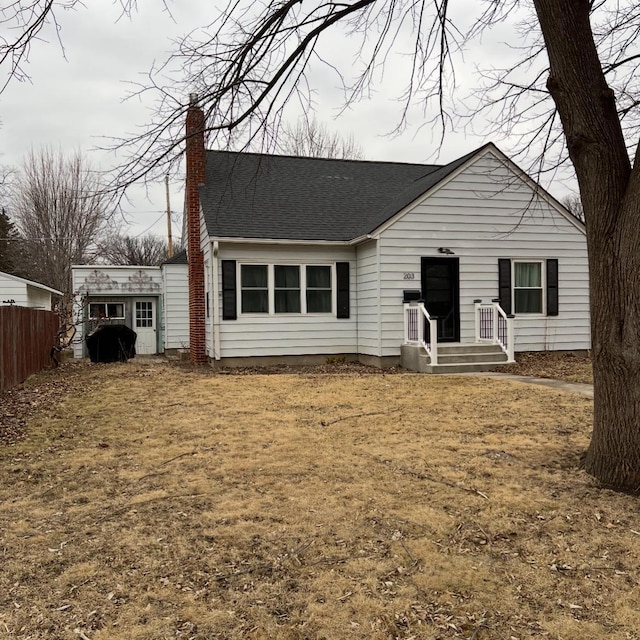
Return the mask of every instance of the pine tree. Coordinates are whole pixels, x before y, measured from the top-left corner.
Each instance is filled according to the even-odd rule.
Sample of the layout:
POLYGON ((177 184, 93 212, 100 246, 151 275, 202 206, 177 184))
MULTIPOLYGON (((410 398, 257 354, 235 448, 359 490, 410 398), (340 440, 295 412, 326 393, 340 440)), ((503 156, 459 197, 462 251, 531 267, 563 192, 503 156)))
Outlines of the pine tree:
POLYGON ((22 270, 19 263, 20 247, 22 239, 15 225, 2 207, 0 211, 0 271, 11 274, 18 275, 22 275, 22 270))

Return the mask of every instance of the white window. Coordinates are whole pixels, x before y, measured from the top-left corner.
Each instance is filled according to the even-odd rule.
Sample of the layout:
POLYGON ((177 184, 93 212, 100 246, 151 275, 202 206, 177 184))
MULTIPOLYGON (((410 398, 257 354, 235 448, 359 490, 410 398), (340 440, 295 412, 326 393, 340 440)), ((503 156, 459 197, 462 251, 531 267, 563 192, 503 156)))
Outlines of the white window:
POLYGON ((150 301, 136 301, 135 305, 136 321, 135 319, 136 328, 153 328, 153 303, 150 301))
POLYGON ((334 302, 333 279, 334 281, 333 265, 270 264, 239 264, 239 303, 242 314, 313 314, 317 313, 328 314, 332 313, 334 302))
POLYGON ((120 302, 109 302, 105 303, 89 303, 89 315, 90 319, 125 319, 124 308, 124 303, 120 302))
POLYGON ((268 265, 253 265, 243 264, 241 267, 241 307, 242 313, 269 313, 269 307, 268 265))
POLYGON ((306 291, 307 313, 330 313, 332 306, 332 289, 331 268, 328 266, 306 266, 306 291))
POLYGON ((515 314, 537 313, 538 314, 543 313, 544 307, 543 261, 533 261, 529 262, 521 261, 513 261, 513 286, 514 308, 515 314))
POLYGON ((301 313, 301 308, 300 267, 297 265, 274 265, 274 301, 275 313, 301 313))

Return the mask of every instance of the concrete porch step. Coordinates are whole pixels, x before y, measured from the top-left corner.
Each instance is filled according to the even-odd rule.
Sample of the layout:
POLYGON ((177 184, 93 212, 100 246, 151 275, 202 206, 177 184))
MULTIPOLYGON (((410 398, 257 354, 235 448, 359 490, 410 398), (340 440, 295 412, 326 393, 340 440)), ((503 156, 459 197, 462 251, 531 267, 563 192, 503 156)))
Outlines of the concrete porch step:
POLYGON ((438 365, 432 365, 429 357, 421 346, 413 345, 401 345, 401 366, 407 370, 426 373, 457 373, 491 371, 507 363, 507 356, 499 345, 487 344, 459 343, 459 344, 438 344, 438 365))

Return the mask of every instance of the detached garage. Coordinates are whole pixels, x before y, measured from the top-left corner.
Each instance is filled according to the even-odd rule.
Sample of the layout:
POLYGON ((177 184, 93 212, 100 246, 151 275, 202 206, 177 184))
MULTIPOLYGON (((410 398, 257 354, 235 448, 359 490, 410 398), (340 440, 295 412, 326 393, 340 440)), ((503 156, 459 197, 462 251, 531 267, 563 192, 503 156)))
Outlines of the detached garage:
POLYGON ((138 354, 153 354, 163 351, 162 332, 162 276, 160 267, 128 266, 74 266, 72 271, 73 287, 76 297, 78 336, 82 338, 74 346, 74 357, 88 356, 84 338, 98 326, 111 324, 127 326, 137 334, 135 349, 138 354))

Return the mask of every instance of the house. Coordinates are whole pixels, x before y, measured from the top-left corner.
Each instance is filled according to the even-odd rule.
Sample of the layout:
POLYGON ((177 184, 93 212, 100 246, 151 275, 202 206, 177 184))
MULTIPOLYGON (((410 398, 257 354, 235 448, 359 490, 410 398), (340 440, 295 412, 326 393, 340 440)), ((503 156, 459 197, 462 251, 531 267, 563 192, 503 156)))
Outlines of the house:
POLYGON ((0 306, 13 305, 47 310, 52 311, 52 296, 63 296, 62 292, 39 283, 32 281, 13 275, 4 272, 0 272, 0 306))
POLYGON ((488 337, 482 334, 482 308, 498 298, 513 330, 512 350, 582 350, 590 347, 587 253, 584 226, 491 143, 444 166, 318 159, 204 150, 204 117, 194 100, 187 116, 186 218, 190 289, 190 343, 192 360, 240 364, 251 358, 318 357, 343 354, 380 367, 398 363, 406 338, 404 301, 418 296, 437 319, 438 342, 473 344, 488 337))
POLYGON ((340 356, 383 367, 400 363, 421 370, 420 357, 433 365, 467 358, 483 361, 482 353, 497 345, 503 359, 513 359, 513 352, 537 350, 584 350, 590 347, 588 268, 584 225, 491 143, 445 165, 339 160, 205 150, 204 115, 194 98, 187 114, 185 215, 186 255, 158 269, 158 304, 163 310, 163 335, 155 344, 166 351, 188 346, 192 362, 231 365, 289 360, 294 362, 325 361, 328 356, 340 356), (479 354, 467 355, 479 343, 479 354))

